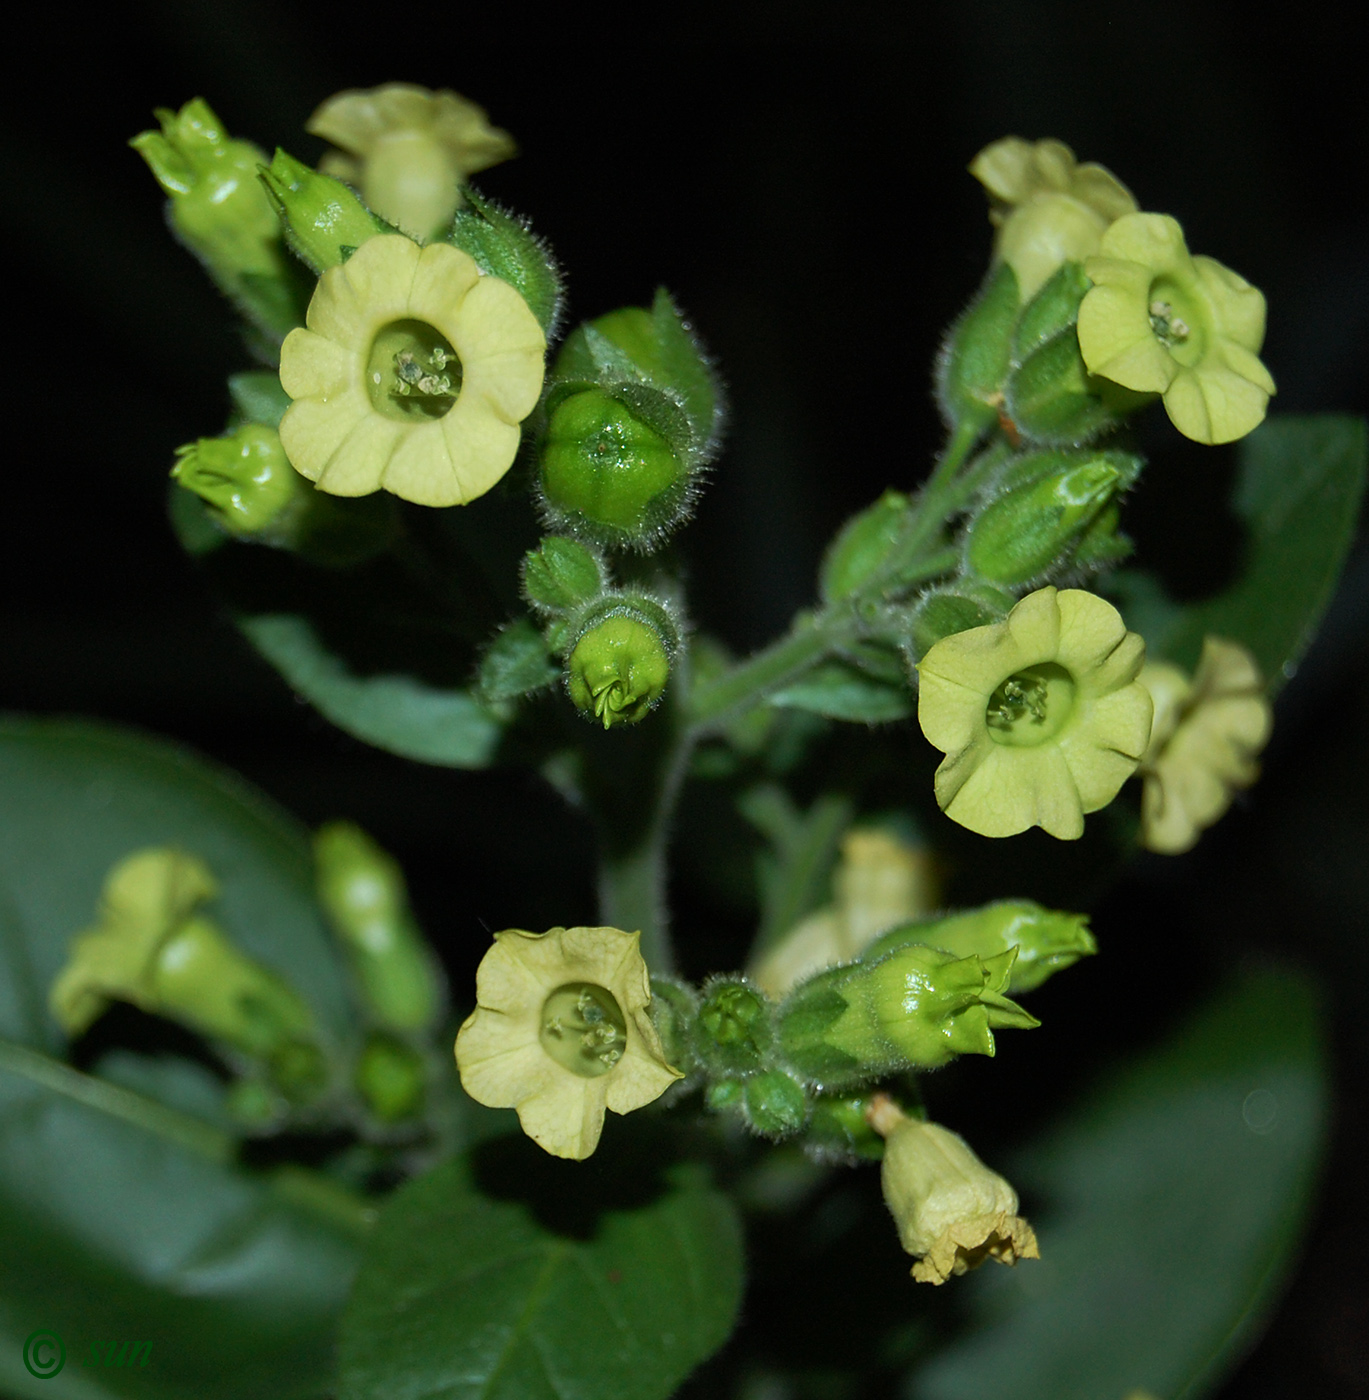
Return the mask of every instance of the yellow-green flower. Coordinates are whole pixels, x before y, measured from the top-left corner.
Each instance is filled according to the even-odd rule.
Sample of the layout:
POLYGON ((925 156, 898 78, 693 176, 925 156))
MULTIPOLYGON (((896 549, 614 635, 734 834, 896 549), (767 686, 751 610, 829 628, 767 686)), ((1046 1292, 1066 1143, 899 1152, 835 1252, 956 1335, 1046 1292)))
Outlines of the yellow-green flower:
POLYGON ((1164 854, 1180 854, 1195 845, 1200 833, 1224 815, 1236 790, 1250 786, 1258 776, 1257 757, 1267 743, 1272 727, 1272 712, 1258 668, 1250 652, 1235 642, 1208 636, 1193 680, 1180 669, 1165 662, 1146 665, 1139 678, 1155 699, 1153 734, 1141 770, 1144 780, 1142 811, 1144 845, 1164 854))
POLYGON ((927 916, 938 905, 940 884, 931 854, 923 847, 906 843, 885 830, 856 828, 843 837, 839 864, 833 878, 835 901, 801 920, 774 945, 755 966, 752 975, 760 987, 776 1001, 782 1000, 793 987, 817 971, 855 959, 886 929, 927 916))
POLYGON ((907 1117, 886 1094, 876 1094, 867 1111, 867 1120, 886 1140, 881 1175, 885 1201, 895 1221, 903 1248, 917 1259, 911 1271, 915 1280, 937 1285, 976 1268, 989 1258, 1011 1266, 1020 1258, 1039 1258, 1039 1249, 1032 1226, 1018 1214, 1018 1195, 1004 1178, 988 1169, 960 1136, 939 1125, 907 1117))
POLYGON ((598 1145, 606 1108, 624 1115, 653 1101, 682 1074, 668 1064, 647 1009, 651 999, 649 975, 639 951, 639 935, 608 927, 555 928, 541 935, 518 930, 499 932, 477 971, 477 1008, 460 1028, 454 1049, 463 1086, 470 1097, 490 1107, 516 1107, 523 1131, 552 1155, 579 1160, 589 1157, 598 1145))
POLYGON ((1183 435, 1209 445, 1235 440, 1252 431, 1263 419, 1276 384, 1257 355, 1265 334, 1266 305, 1262 292, 1212 258, 1189 255, 1180 223, 1167 215, 1135 212, 1117 220, 1103 236, 1097 256, 1087 259, 1084 270, 1094 284, 1081 303, 1077 329, 1081 354, 1089 372, 1138 392, 1163 394, 1167 415, 1183 435))
POLYGON ((933 645, 919 665, 919 722, 928 740, 947 755, 934 777, 937 802, 949 817, 983 836, 1012 836, 1036 824, 1060 839, 1074 839, 1082 835, 1084 814, 1106 806, 1140 762, 1150 733, 1152 706, 1149 693, 1136 680, 1145 655, 1141 637, 1128 631, 1117 610, 1101 598, 1081 590, 1044 588, 1022 599, 1003 621, 954 634, 933 645))
POLYGON ((1010 136, 983 148, 968 168, 992 196, 990 218, 996 226, 995 257, 1012 265, 1025 302, 1067 261, 1082 261, 1097 252, 1103 233, 1112 221, 1137 209, 1132 193, 1103 166, 1091 163, 1079 164, 1070 148, 1057 140, 1028 141, 1010 136))
POLYGON ((447 89, 435 92, 413 84, 396 83, 369 90, 350 90, 336 95, 317 108, 305 128, 342 148, 326 154, 319 169, 356 187, 371 209, 415 239, 427 239, 448 225, 461 202, 461 185, 468 176, 516 155, 516 146, 510 134, 491 126, 482 107, 447 89))
POLYGON ((292 331, 281 348, 281 382, 294 401, 280 424, 280 438, 294 467, 326 493, 356 497, 382 489, 424 506, 467 504, 493 487, 511 467, 520 442, 520 424, 536 404, 543 380, 545 337, 533 313, 514 287, 493 276, 482 276, 472 258, 448 244, 421 246, 397 234, 368 239, 345 263, 325 271, 310 303, 306 328, 292 331))

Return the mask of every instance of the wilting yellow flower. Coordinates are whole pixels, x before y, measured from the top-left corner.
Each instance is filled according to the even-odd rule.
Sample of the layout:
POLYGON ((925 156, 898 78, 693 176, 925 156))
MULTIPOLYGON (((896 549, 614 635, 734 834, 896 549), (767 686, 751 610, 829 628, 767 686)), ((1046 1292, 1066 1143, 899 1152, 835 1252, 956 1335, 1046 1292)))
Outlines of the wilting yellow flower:
POLYGON ((990 218, 997 227, 994 256, 1014 267, 1022 300, 1028 300, 1067 261, 1081 262, 1097 252, 1103 233, 1112 221, 1138 208, 1128 189, 1105 167, 1091 163, 1079 165, 1070 147, 1056 140, 1029 141, 1009 136, 983 149, 968 168, 992 196, 990 218))
POLYGON ((833 879, 835 902, 814 912, 789 930, 763 957, 752 972, 755 981, 772 999, 781 1000, 795 985, 819 970, 855 959, 882 931, 924 916, 937 906, 939 884, 930 854, 924 847, 907 844, 883 829, 853 829, 842 840, 840 861, 833 879))
POLYGON ((881 1175, 885 1200, 898 1228, 903 1248, 917 1259, 911 1271, 915 1280, 937 1285, 976 1268, 988 1258, 1011 1266, 1020 1258, 1039 1258, 1038 1244, 1030 1223, 1018 1215, 1017 1193, 1004 1178, 986 1168, 961 1137, 939 1125, 906 1117, 887 1095, 874 1095, 866 1117, 886 1140, 881 1175))
POLYGON ((1266 308, 1264 295, 1238 275, 1211 258, 1190 256, 1180 224, 1168 215, 1138 212, 1117 220, 1103 236, 1098 253, 1084 264, 1093 285, 1081 303, 1077 329, 1081 354, 1089 372, 1138 392, 1162 394, 1168 415, 1181 434, 1210 445, 1235 440, 1252 431, 1263 419, 1276 384, 1258 357, 1265 333, 1266 308))
POLYGON ((447 226, 461 202, 461 185, 468 176, 516 155, 516 145, 509 133, 491 126, 482 107, 447 89, 435 92, 413 84, 395 83, 368 90, 351 90, 336 95, 317 108, 305 128, 342 149, 325 155, 319 169, 353 185, 373 211, 414 238, 427 239, 447 226))
POLYGON ((1144 781, 1142 812, 1144 845, 1153 851, 1179 855, 1196 844, 1200 832, 1217 821, 1229 807, 1234 791, 1251 785, 1259 774, 1256 758, 1268 741, 1272 726, 1272 712, 1257 665, 1249 652, 1237 643, 1210 636, 1205 639, 1198 668, 1191 681, 1180 669, 1165 662, 1146 665, 1139 678, 1155 699, 1155 718, 1150 743, 1141 768, 1144 781))
POLYGON ((608 927, 556 928, 540 935, 518 930, 500 932, 477 971, 477 1008, 461 1027, 454 1048, 463 1086, 473 1099, 490 1107, 515 1107, 524 1132, 552 1155, 580 1160, 592 1155, 599 1141, 606 1108, 624 1115, 653 1101, 682 1074, 667 1063, 647 1009, 651 999, 649 975, 639 951, 639 935, 608 927))
POLYGON ((954 634, 933 645, 919 665, 919 722, 928 740, 947 755, 934 777, 937 802, 949 817, 983 836, 1012 836, 1036 824, 1060 839, 1075 839, 1083 833, 1083 815, 1107 805, 1139 764, 1150 733, 1152 706, 1149 694, 1136 680, 1144 657, 1143 639, 1127 630, 1117 610, 1101 598, 1081 590, 1044 588, 1022 599, 1003 621, 954 634))
POLYGON ((325 271, 310 303, 306 328, 293 330, 282 345, 281 382, 294 401, 280 424, 281 441, 293 466, 322 490, 339 496, 359 496, 383 489, 427 507, 464 504, 484 494, 509 471, 520 443, 520 424, 538 401, 543 380, 545 337, 533 313, 514 287, 493 276, 481 276, 473 258, 446 243, 421 246, 396 234, 367 239, 345 263, 325 271))

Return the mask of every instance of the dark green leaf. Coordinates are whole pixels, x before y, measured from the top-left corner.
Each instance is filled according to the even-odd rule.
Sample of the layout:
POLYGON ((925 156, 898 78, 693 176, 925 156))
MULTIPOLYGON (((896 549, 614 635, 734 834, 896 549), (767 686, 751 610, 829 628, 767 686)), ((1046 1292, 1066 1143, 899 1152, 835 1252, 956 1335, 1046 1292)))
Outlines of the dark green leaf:
POLYGON ((513 700, 553 684, 561 676, 561 667, 550 658, 541 633, 526 619, 519 619, 501 630, 495 637, 481 661, 479 672, 479 687, 483 698, 490 704, 513 700))
POLYGON ((1275 1292, 1304 1221, 1323 1141, 1326 1089, 1313 991, 1298 975, 1284 970, 1247 975, 1210 1004, 1171 1041, 1108 1078, 1083 1104, 1018 1157, 1000 1164, 1032 1203, 1043 1258, 1010 1270, 986 1268, 970 1285, 977 1330, 915 1374, 906 1393, 913 1400, 1118 1400, 1134 1390, 1189 1400, 1205 1392, 1249 1343, 1275 1292))
POLYGON ((868 724, 888 722, 906 718, 913 711, 913 699, 906 686, 875 679, 847 662, 832 660, 819 665, 796 681, 770 696, 769 703, 778 707, 804 710, 830 718, 868 724))
POLYGON ((411 676, 396 674, 363 677, 350 673, 341 657, 329 650, 305 618, 291 615, 264 615, 240 619, 242 630, 292 687, 335 724, 364 741, 397 754, 431 764, 462 768, 479 768, 491 762, 503 730, 497 717, 465 690, 435 688, 411 676))
POLYGON ((1332 596, 1354 534, 1366 475, 1365 421, 1344 415, 1273 418, 1242 442, 1233 505, 1248 530, 1244 555, 1237 580, 1221 594, 1186 606, 1172 601, 1150 574, 1128 572, 1114 581, 1130 626, 1142 631, 1153 653, 1192 670, 1208 633, 1236 640, 1250 649, 1275 689, 1290 675, 1309 644, 1332 596))
POLYGON ((742 1272, 740 1226, 730 1199, 706 1185, 698 1168, 686 1165, 665 1169, 633 1152, 637 1136, 613 1127, 593 1166, 556 1161, 521 1137, 494 1141, 406 1186, 386 1205, 365 1256, 341 1334, 341 1396, 348 1400, 665 1400, 686 1375, 727 1340, 740 1303, 742 1272))

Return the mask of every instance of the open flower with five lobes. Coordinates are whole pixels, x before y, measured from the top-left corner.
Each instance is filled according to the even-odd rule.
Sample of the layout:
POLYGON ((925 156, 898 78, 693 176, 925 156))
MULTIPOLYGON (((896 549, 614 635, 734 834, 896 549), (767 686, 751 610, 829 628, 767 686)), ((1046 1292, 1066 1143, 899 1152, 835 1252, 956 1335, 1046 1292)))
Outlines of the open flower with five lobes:
POLYGON ((917 1257, 911 1272, 915 1280, 937 1285, 976 1268, 989 1258, 1011 1266, 1020 1258, 1040 1258, 1033 1227, 1018 1214, 1018 1196, 1007 1180, 985 1167, 962 1137, 939 1125, 906 1116, 886 1094, 873 1095, 866 1117, 873 1128, 886 1139, 881 1174, 884 1199, 894 1218, 904 1250, 917 1257))
POLYGON ((1177 429, 1192 440, 1209 444, 1230 442, 1252 431, 1263 419, 1276 384, 1258 357, 1265 333, 1266 305, 1262 292, 1212 258, 1189 255, 1181 225, 1169 215, 1136 212, 1119 219, 1103 234, 1098 253, 1084 264, 1093 285, 1081 302, 1077 327, 1080 350, 1088 372, 1138 392, 1163 394, 1166 411, 1177 429))
POLYGON ((1177 855, 1193 847, 1201 832, 1225 814, 1236 790, 1250 786, 1258 775, 1257 757, 1268 741, 1272 726, 1272 711, 1258 667, 1250 653, 1237 643, 1208 635, 1193 679, 1169 663, 1148 663, 1139 677, 1154 698, 1155 714, 1151 741, 1143 762, 1142 836, 1148 850, 1177 855))
POLYGON ((551 1155, 580 1160, 592 1155, 599 1141, 606 1108, 624 1115, 655 1100, 682 1074, 668 1064, 647 1009, 651 998, 649 975, 639 950, 639 935, 608 927, 555 928, 542 935, 516 930, 501 931, 477 971, 477 1007, 458 1032, 454 1053, 464 1089, 476 1101, 491 1107, 515 1107, 524 1132, 551 1155))
POLYGON ((949 817, 983 836, 1004 837, 1038 825, 1057 838, 1074 839, 1083 833, 1083 815, 1107 806, 1142 759, 1151 730, 1151 695, 1136 681, 1144 658, 1144 644, 1109 603, 1087 591, 1046 587, 1023 598, 1002 622, 963 631, 936 642, 919 664, 919 722, 928 740, 947 755, 934 776, 937 802, 949 817))
POLYGON ((434 92, 414 84, 392 83, 373 89, 342 91, 318 107, 305 128, 342 148, 325 154, 319 169, 354 186, 372 210, 410 236, 424 241, 449 225, 462 200, 461 185, 468 176, 516 155, 516 146, 509 133, 491 126, 482 107, 449 90, 434 92))
POLYGON ((522 422, 538 401, 543 380, 545 337, 532 311, 515 288, 493 276, 482 276, 471 256, 445 243, 421 246, 401 235, 380 235, 366 240, 347 261, 324 272, 307 310, 307 328, 292 330, 281 348, 281 383, 294 401, 280 424, 280 439, 293 466, 321 490, 338 496, 362 496, 382 488, 416 504, 438 507, 465 504, 487 492, 510 468, 518 450, 522 422))
POLYGON ((1138 208, 1129 190, 1105 167, 1093 163, 1079 164, 1070 148, 1058 140, 1027 141, 1018 137, 1006 137, 981 150, 969 168, 992 198, 990 218, 997 227, 995 257, 1011 265, 1017 277, 1021 299, 1026 302, 1067 261, 1081 262, 1098 251, 1101 237, 1112 221, 1138 208))

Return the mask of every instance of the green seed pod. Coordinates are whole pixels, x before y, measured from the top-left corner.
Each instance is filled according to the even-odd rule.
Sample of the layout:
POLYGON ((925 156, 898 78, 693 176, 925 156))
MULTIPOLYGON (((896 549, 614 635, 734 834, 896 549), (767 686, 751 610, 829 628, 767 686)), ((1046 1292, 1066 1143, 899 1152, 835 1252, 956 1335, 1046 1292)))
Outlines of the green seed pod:
POLYGON ((985 961, 973 956, 963 958, 920 946, 909 946, 874 960, 824 971, 800 986, 786 1001, 779 1015, 779 1041, 789 1065, 826 1090, 853 1088, 906 1068, 932 1068, 964 1053, 994 1054, 993 1029, 1035 1027, 1037 1021, 1003 994, 1014 956, 1013 952, 985 961))
POLYGON ((261 172, 261 180, 284 228, 287 244, 315 274, 341 263, 366 240, 378 234, 394 234, 395 230, 366 207, 359 197, 343 182, 321 174, 278 148, 269 168, 261 172))
POLYGON ((909 497, 890 489, 873 505, 852 518, 842 527, 829 546, 824 557, 819 578, 821 597, 828 602, 849 596, 885 563, 898 540, 908 513, 909 497))
POLYGON ((607 547, 649 549, 686 517, 692 500, 690 464, 666 434, 632 411, 616 391, 589 387, 563 398, 551 408, 540 460, 540 484, 548 517, 607 547))
POLYGON ((331 822, 319 829, 314 841, 318 896, 330 923, 345 948, 369 1017, 379 1026, 398 1032, 420 1031, 432 1026, 442 1010, 442 987, 430 951, 412 921, 403 877, 397 864, 359 828, 346 822, 331 822))
POLYGON ((972 520, 965 534, 965 561, 968 572, 1007 587, 1024 584, 1067 560, 1071 546, 1125 483, 1122 471, 1104 454, 1081 461, 1077 459, 1030 485, 1013 490, 991 502, 972 520))
POLYGON ((919 659, 937 642, 950 635, 1002 620, 1014 603, 1013 595, 991 585, 962 580, 953 584, 927 590, 918 597, 912 609, 909 638, 915 661, 919 659))
POLYGON ((714 977, 704 986, 702 1000, 695 1023, 695 1052, 710 1078, 744 1078, 765 1068, 774 1037, 772 1018, 773 1005, 761 990, 745 979, 734 977, 714 977))
POLYGON ((872 945, 867 956, 879 957, 916 943, 962 957, 974 955, 985 961, 1015 948, 1017 952, 1005 990, 1015 995, 1037 988, 1053 974, 1096 952, 1096 943, 1088 927, 1088 915, 1051 911, 1029 900, 1007 900, 955 915, 905 924, 884 933, 872 945))
POLYGON ((1010 264, 1000 263, 990 274, 974 300, 948 332, 939 354, 936 371, 937 394, 943 415, 951 426, 982 430, 996 420, 1002 399, 1003 384, 1009 368, 1014 328, 1019 308, 1017 279, 1010 264))
POLYGON ((607 595, 575 621, 566 669, 566 681, 571 700, 581 712, 602 722, 606 729, 616 724, 640 722, 658 702, 666 688, 678 633, 667 609, 657 601, 641 595, 607 595))
POLYGON ((602 559, 595 551, 575 540, 559 536, 548 536, 542 540, 539 548, 526 554, 522 569, 523 595, 535 609, 554 616, 578 607, 599 597, 607 583, 607 573, 602 559))
POLYGON ((774 1068, 746 1078, 743 1087, 743 1111, 749 1126, 758 1134, 772 1138, 782 1138, 801 1130, 808 1116, 808 1096, 803 1086, 787 1072, 774 1068))
POLYGON ((392 1123, 417 1116, 423 1105, 425 1073, 422 1059, 411 1047, 390 1036, 373 1034, 368 1037, 356 1066, 355 1083, 358 1091, 372 1112, 383 1122, 392 1123))
POLYGON ((281 227, 256 175, 265 155, 251 142, 232 139, 207 103, 197 97, 177 111, 157 109, 161 130, 141 132, 128 143, 142 156, 169 199, 169 220, 177 236, 203 263, 215 281, 270 338, 278 343, 302 318, 302 301, 281 243, 281 227))

